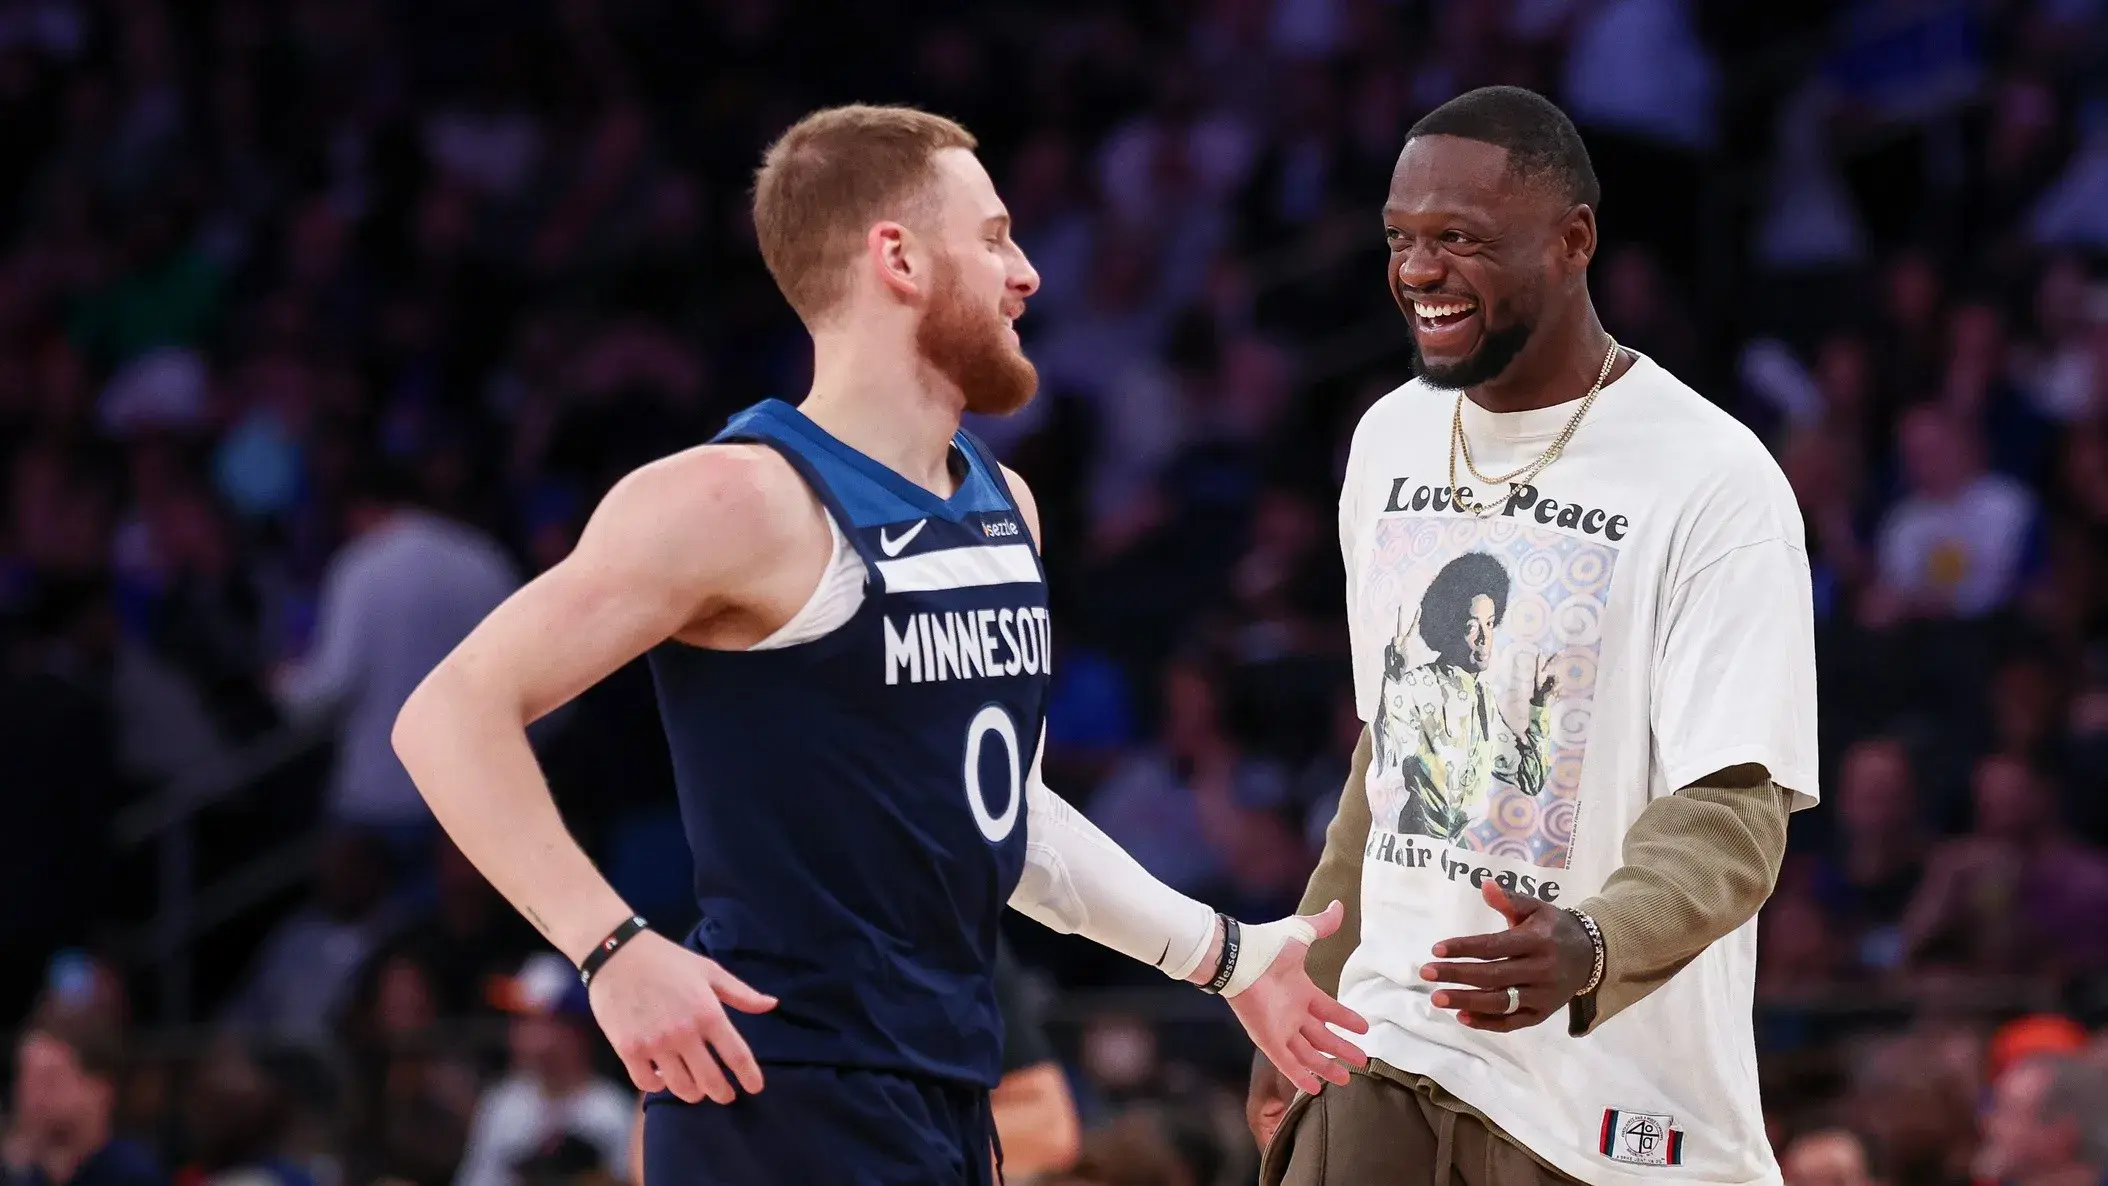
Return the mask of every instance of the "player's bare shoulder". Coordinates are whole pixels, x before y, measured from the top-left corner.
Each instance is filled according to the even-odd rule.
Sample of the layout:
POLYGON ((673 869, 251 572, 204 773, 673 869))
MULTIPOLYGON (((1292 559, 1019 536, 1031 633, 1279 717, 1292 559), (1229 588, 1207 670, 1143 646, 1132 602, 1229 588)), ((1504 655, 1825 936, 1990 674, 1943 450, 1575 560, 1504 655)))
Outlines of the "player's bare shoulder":
POLYGON ((1000 467, 1001 475, 1007 484, 1035 545, 1039 545, 1041 538, 1041 526, 1039 512, 1035 496, 1022 476, 1005 464, 1000 467))
POLYGON ((696 611, 677 638, 700 646, 743 646, 759 640, 791 616, 813 588, 831 553, 831 537, 822 505, 789 462, 768 445, 710 444, 687 449, 638 468, 615 484, 588 525, 579 552, 631 572, 691 601, 696 611))

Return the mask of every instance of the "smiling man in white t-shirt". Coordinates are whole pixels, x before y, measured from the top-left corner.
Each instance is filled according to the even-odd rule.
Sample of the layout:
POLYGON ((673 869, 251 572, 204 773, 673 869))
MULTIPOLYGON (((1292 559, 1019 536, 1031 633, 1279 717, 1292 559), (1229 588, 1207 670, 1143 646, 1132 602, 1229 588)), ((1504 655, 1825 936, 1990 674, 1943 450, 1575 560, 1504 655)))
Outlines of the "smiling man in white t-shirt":
POLYGON ((1817 799, 1812 606, 1802 520, 1781 470, 1749 431, 1649 359, 1609 339, 1588 296, 1598 185, 1574 125, 1546 99, 1514 88, 1487 88, 1445 103, 1409 133, 1384 211, 1391 289, 1411 328, 1420 376, 1374 404, 1356 431, 1339 507, 1357 706, 1366 727, 1310 893, 1355 904, 1335 940, 1310 949, 1311 974, 1369 1020, 1370 1072, 1300 1097, 1266 1067, 1254 1076, 1250 1119, 1268 1150, 1263 1181, 1290 1184, 1704 1183, 1731 1186, 1780 1182, 1762 1122, 1751 1020, 1757 911, 1776 879, 1789 812, 1817 799))

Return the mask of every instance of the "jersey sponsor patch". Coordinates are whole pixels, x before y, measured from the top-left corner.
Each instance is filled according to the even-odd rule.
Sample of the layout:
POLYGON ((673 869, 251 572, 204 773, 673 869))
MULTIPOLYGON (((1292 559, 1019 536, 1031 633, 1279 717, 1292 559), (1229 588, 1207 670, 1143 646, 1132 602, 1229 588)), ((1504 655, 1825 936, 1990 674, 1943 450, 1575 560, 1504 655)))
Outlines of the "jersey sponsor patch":
POLYGON ((1613 1160, 1630 1164, 1660 1167, 1681 1165, 1683 1158, 1684 1133, 1675 1127, 1673 1115, 1645 1113, 1606 1108, 1600 1128, 1598 1146, 1601 1153, 1613 1160))

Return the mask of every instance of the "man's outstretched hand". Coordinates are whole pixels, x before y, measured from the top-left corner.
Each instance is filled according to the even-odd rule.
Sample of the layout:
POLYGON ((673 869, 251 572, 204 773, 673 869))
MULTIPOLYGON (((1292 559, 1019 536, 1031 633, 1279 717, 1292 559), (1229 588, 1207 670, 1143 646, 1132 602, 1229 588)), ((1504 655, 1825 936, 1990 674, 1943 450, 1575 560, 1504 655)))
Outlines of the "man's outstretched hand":
MULTIPOLYGON (((1353 1033, 1367 1033, 1367 1021, 1315 987, 1304 967, 1306 941, 1290 941, 1282 947, 1257 980, 1227 1001, 1262 1054, 1299 1089, 1316 1092, 1324 1081, 1346 1084, 1350 1068, 1366 1067, 1368 1057, 1352 1043, 1329 1028, 1332 1024, 1353 1033)), ((1344 918, 1344 907, 1336 900, 1320 914, 1301 917, 1321 939, 1336 931, 1344 918)))
POLYGON ((1485 901, 1506 918, 1510 926, 1504 931, 1445 940, 1432 948, 1437 960, 1420 968, 1421 979, 1441 985, 1431 996, 1435 1007, 1456 1010, 1462 1025, 1491 1032, 1508 1032, 1536 1025, 1567 1005, 1594 971, 1594 946, 1584 926, 1566 910, 1531 896, 1511 895, 1490 879, 1481 885, 1485 901), (1506 1012, 1509 986, 1518 989, 1518 1007, 1513 1013, 1506 1012))

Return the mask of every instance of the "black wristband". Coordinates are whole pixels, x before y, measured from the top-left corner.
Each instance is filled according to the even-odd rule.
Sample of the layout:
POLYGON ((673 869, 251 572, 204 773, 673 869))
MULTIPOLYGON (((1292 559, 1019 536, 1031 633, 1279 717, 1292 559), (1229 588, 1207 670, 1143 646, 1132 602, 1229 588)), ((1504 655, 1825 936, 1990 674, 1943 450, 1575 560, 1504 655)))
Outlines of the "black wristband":
POLYGON ((606 963, 614 953, 636 936, 648 929, 648 923, 642 916, 633 915, 618 926, 587 955, 579 967, 580 983, 589 986, 592 979, 606 963))
POLYGON ((1201 987, 1210 995, 1219 995, 1234 975, 1241 945, 1240 924, 1236 919, 1225 914, 1218 914, 1224 925, 1222 948, 1217 969, 1209 982, 1201 987))

